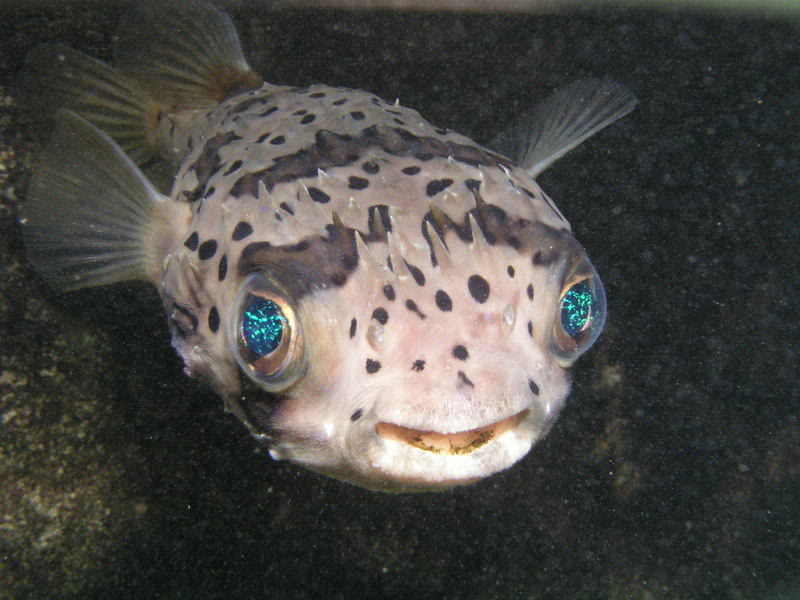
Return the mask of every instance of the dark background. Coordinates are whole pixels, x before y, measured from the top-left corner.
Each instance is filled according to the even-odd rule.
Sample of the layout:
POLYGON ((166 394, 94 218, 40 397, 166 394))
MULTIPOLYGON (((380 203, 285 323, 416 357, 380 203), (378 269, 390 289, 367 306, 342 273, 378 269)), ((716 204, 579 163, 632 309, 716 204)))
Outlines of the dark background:
POLYGON ((270 11, 243 7, 233 13, 252 64, 272 83, 320 83, 364 88, 417 109, 431 121, 485 141, 552 88, 586 76, 607 76, 632 87, 641 101, 636 111, 557 163, 539 181, 568 217, 606 284, 610 307, 609 327, 596 348, 578 362, 570 402, 548 438, 517 466, 474 486, 437 494, 391 496, 372 493, 267 458, 210 391, 185 377, 171 349, 156 293, 144 286, 118 286, 57 296, 44 287, 25 263, 15 212, 24 195, 36 149, 31 124, 13 87, 27 50, 44 41, 62 41, 97 57, 108 58, 120 6, 8 7, 0 16, 0 597, 24 598, 343 598, 800 599, 800 438, 797 366, 798 332, 798 192, 800 177, 800 28, 799 23, 750 15, 610 10, 539 16, 270 11))

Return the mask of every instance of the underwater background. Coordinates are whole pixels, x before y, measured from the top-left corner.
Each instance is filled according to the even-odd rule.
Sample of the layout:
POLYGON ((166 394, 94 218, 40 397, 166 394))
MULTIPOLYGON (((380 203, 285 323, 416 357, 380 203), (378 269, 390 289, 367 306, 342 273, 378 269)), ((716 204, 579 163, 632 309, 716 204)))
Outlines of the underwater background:
POLYGON ((14 85, 28 50, 40 43, 58 41, 107 60, 121 4, 0 4, 0 598, 324 598, 787 599, 800 599, 800 390, 798 383, 800 261, 800 17, 605 8, 564 14, 528 15, 271 10, 245 3, 232 12, 250 62, 269 82, 303 85, 314 82, 362 88, 416 109, 432 122, 485 141, 552 89, 583 77, 608 77, 632 87, 641 102, 635 111, 567 155, 538 179, 569 220, 607 287, 610 315, 604 337, 577 365, 572 395, 550 435, 514 468, 472 486, 438 494, 386 495, 366 491, 268 458, 209 388, 187 378, 171 347, 158 298, 148 285, 121 285, 58 296, 46 288, 26 263, 16 216, 35 160, 34 128, 14 85))

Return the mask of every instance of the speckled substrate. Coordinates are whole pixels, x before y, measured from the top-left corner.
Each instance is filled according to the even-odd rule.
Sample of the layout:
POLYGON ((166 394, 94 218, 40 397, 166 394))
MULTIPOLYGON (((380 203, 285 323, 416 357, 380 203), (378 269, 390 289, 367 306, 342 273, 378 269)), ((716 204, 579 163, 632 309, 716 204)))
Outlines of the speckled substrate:
POLYGON ((55 297, 26 267, 14 207, 23 200, 34 153, 30 122, 17 115, 12 84, 28 49, 43 41, 62 41, 106 59, 119 8, 14 9, 4 6, 0 22, 0 598, 212 598, 219 597, 336 598, 368 597, 690 599, 800 597, 800 432, 797 383, 798 311, 797 303, 800 74, 799 26, 788 22, 672 13, 610 12, 544 17, 241 11, 235 15, 251 62, 274 83, 320 82, 361 87, 416 108, 432 121, 484 140, 541 92, 583 76, 606 75, 632 86, 642 100, 639 109, 548 171, 539 181, 568 217, 606 284, 611 312, 607 332, 597 348, 580 360, 569 405, 545 442, 516 468, 474 486, 439 495, 393 496, 374 494, 269 460, 208 390, 184 377, 171 351, 155 293, 143 286, 120 286, 55 297))

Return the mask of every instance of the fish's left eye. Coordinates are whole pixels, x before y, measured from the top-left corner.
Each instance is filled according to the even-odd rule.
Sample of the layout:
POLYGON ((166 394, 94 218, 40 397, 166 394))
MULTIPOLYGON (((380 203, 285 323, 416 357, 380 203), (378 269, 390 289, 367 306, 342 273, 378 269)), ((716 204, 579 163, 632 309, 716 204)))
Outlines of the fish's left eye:
POLYGON ((553 328, 553 350, 562 363, 570 364, 593 345, 602 331, 606 316, 606 299, 601 281, 588 260, 584 258, 572 272, 563 285, 558 304, 558 313, 553 328))
POLYGON ((231 347, 241 368, 260 385, 269 391, 277 392, 289 387, 300 376, 303 356, 302 333, 298 319, 288 299, 272 287, 262 275, 256 274, 247 279, 239 295, 234 316, 236 320, 231 330, 235 339, 231 339, 231 347))

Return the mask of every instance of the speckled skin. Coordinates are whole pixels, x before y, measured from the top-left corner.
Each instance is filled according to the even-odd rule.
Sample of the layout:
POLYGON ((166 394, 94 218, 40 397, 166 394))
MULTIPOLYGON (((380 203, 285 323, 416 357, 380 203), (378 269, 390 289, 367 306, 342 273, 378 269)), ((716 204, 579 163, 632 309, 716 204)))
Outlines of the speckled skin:
POLYGON ((163 122, 163 131, 181 164, 171 197, 192 209, 172 230, 174 249, 165 257, 161 293, 173 325, 173 342, 190 373, 210 380, 232 410, 270 447, 271 454, 368 487, 387 490, 432 489, 475 480, 515 463, 549 429, 569 390, 568 374, 551 354, 550 335, 566 270, 584 256, 562 216, 525 172, 461 135, 434 127, 414 111, 360 91, 320 86, 300 89, 268 86, 231 98, 205 115, 167 117, 177 123, 193 123, 190 132, 163 122), (306 373, 287 389, 268 394, 245 380, 232 352, 238 315, 235 299, 246 277, 257 270, 289 292, 303 329, 306 373), (520 421, 500 436, 492 434, 467 452, 431 451, 379 435, 375 426, 384 422, 425 432, 449 434, 487 426, 521 414, 520 421))

